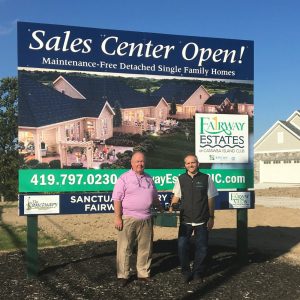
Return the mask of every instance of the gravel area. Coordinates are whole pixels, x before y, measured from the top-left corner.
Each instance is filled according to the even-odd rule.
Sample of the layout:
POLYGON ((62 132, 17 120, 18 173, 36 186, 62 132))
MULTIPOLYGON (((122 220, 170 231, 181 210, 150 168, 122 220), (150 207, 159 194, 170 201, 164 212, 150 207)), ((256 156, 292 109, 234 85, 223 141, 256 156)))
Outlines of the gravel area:
POLYGON ((122 289, 118 284, 115 277, 115 253, 116 243, 112 241, 97 243, 88 243, 60 248, 46 249, 40 251, 40 270, 39 279, 27 279, 25 269, 23 252, 11 252, 0 255, 1 299, 121 299, 225 299, 249 299, 253 300, 260 299, 300 299, 300 267, 292 265, 272 257, 255 252, 249 252, 249 264, 241 265, 237 263, 234 249, 222 246, 211 246, 210 258, 209 263, 210 267, 204 283, 200 284, 193 283, 187 284, 182 283, 176 252, 176 240, 156 241, 154 245, 154 254, 152 270, 152 281, 148 283, 141 283, 135 280, 133 274, 132 281, 122 289))

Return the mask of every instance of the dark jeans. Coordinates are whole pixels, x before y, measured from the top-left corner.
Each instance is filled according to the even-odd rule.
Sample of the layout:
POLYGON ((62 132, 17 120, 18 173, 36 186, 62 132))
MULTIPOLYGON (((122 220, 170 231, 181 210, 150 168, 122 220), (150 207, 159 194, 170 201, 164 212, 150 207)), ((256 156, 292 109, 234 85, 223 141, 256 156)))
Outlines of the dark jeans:
POLYGON ((198 226, 194 226, 187 224, 181 223, 179 228, 178 241, 178 251, 181 268, 183 274, 187 274, 191 272, 190 265, 190 239, 194 231, 195 239, 195 254, 193 267, 192 271, 193 275, 203 275, 205 268, 205 259, 207 255, 208 243, 208 236, 207 223, 198 226))

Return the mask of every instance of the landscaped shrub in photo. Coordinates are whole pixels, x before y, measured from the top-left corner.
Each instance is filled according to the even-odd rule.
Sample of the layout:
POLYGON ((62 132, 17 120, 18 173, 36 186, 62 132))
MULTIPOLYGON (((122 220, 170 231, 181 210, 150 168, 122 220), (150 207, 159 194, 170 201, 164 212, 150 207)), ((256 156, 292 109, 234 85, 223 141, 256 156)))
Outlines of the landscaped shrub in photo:
POLYGON ((36 168, 36 166, 40 163, 39 160, 35 159, 30 159, 32 160, 28 160, 26 163, 26 165, 30 168, 36 168))
POLYGON ((60 169, 61 167, 61 161, 59 160, 53 160, 49 162, 49 167, 52 169, 60 169))
POLYGON ((36 165, 35 169, 49 169, 49 164, 47 163, 40 163, 36 165))

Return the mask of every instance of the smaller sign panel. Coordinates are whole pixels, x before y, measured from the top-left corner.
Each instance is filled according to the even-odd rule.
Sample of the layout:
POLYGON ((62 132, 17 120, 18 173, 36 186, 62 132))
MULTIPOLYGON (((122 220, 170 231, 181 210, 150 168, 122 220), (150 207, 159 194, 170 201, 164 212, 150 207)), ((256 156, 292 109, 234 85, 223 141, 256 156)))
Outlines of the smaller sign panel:
MULTIPOLYGON (((83 214, 106 213, 113 213, 114 209, 112 197, 112 192, 108 193, 87 193, 81 194, 77 193, 50 195, 45 195, 41 194, 37 195, 34 194, 26 195, 19 194, 19 216, 30 215, 49 215, 58 214, 62 215, 67 214, 83 214)), ((158 197, 163 207, 168 210, 171 200, 172 192, 159 192, 158 197)))
POLYGON ((196 152, 199 162, 204 163, 248 163, 249 156, 248 143, 248 115, 228 114, 202 114, 198 113, 196 116, 196 152))
POLYGON ((229 208, 250 208, 251 204, 251 196, 250 192, 229 192, 229 208))
POLYGON ((28 196, 24 196, 24 214, 27 215, 32 215, 51 214, 59 214, 60 212, 60 206, 59 195, 26 195, 28 196))
MULTIPOLYGON (((112 192, 106 193, 70 193, 53 195, 33 194, 19 195, 19 216, 34 215, 51 215, 58 214, 62 215, 69 214, 84 214, 113 213, 114 209, 112 197, 112 192)), ((255 203, 254 191, 246 192, 237 192, 219 191, 219 195, 215 199, 215 210, 219 210, 239 208, 254 208, 255 203), (247 207, 243 206, 241 198, 243 198, 248 197, 247 207), (233 204, 230 205, 229 196, 231 200, 233 204), (248 193, 249 196, 240 196, 248 193), (228 194, 234 194, 232 197, 228 194), (239 202, 241 206, 238 206, 239 202)), ((170 192, 159 192, 158 196, 162 206, 167 211, 169 208, 173 194, 170 192)))

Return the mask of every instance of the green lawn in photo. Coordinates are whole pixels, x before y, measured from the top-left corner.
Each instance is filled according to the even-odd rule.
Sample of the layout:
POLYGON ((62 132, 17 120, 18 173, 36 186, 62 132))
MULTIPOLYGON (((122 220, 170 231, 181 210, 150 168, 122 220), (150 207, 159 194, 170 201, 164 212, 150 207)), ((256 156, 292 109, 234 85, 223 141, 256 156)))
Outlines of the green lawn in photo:
POLYGON ((157 136, 151 136, 150 138, 154 141, 155 145, 154 151, 150 151, 146 154, 147 158, 147 168, 151 169, 178 168, 184 168, 183 159, 186 154, 195 152, 195 139, 194 132, 191 132, 188 141, 183 131, 175 133, 157 136))

